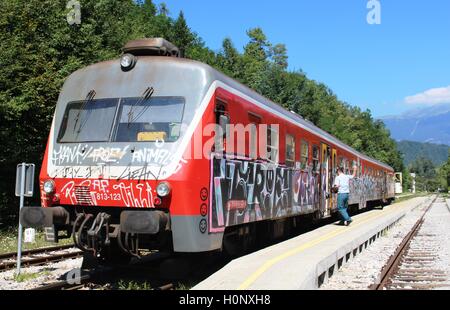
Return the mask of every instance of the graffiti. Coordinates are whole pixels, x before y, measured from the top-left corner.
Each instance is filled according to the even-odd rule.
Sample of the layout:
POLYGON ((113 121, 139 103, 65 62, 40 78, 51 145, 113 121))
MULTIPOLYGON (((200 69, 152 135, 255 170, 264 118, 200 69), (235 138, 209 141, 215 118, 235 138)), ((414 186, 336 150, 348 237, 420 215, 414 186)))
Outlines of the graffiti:
POLYGON ((97 205, 97 201, 95 196, 95 192, 82 192, 78 189, 89 188, 91 184, 91 180, 86 180, 78 184, 76 184, 74 180, 67 183, 62 187, 60 191, 62 198, 69 199, 71 204, 74 205, 80 204, 81 205, 97 205))
POLYGON ((382 197, 382 191, 383 185, 381 179, 366 175, 358 178, 351 179, 350 183, 350 187, 349 204, 359 204, 361 208, 366 206, 367 201, 379 199, 382 197))
POLYGON ((316 174, 312 172, 311 168, 307 168, 305 171, 297 170, 293 171, 293 199, 294 213, 304 213, 310 211, 312 211, 319 200, 319 192, 316 190, 318 182, 318 178, 316 174))
POLYGON ((127 185, 123 183, 112 185, 115 190, 119 189, 121 194, 122 200, 126 207, 147 208, 154 208, 153 202, 153 198, 151 186, 147 183, 143 183, 135 184, 131 183, 127 185))
POLYGON ((154 149, 148 148, 143 148, 145 149, 140 149, 133 152, 132 159, 132 163, 139 162, 152 163, 160 165, 167 165, 173 160, 175 156, 170 150, 158 148, 154 149))
POLYGON ((120 148, 108 148, 110 147, 104 148, 102 147, 95 149, 92 150, 87 158, 91 158, 94 163, 99 161, 107 163, 110 162, 118 162, 126 153, 129 146, 127 146, 122 149, 120 148))
MULTIPOLYGON (((329 216, 329 209, 336 212, 337 206, 336 195, 331 195, 326 186, 327 178, 324 169, 321 178, 319 174, 314 172, 311 166, 307 166, 304 170, 296 169, 239 159, 214 158, 212 162, 212 196, 208 214, 210 223, 209 232, 222 232, 225 227, 268 219, 272 219, 303 214, 320 211, 321 216, 329 216), (329 206, 325 203, 329 201, 329 206)), ((376 178, 372 176, 365 175, 359 178, 352 179, 350 183, 350 193, 349 204, 359 204, 361 208, 366 205, 367 201, 381 199, 385 193, 386 187, 382 178, 376 178)), ((328 176, 332 179, 332 173, 328 176)))
POLYGON ((51 156, 51 160, 52 164, 58 166, 72 164, 80 164, 89 159, 90 159, 92 163, 102 162, 109 163, 115 163, 124 157, 129 147, 128 145, 123 148, 112 148, 108 147, 104 148, 103 147, 95 148, 91 146, 79 144, 75 146, 60 145, 58 149, 54 149, 51 156))
POLYGON ((89 154, 93 149, 93 147, 88 148, 88 145, 83 146, 79 144, 75 146, 70 146, 60 145, 58 149, 53 150, 51 157, 51 162, 55 165, 62 165, 70 163, 80 164, 84 160, 86 159, 89 154))
POLYGON ((154 208, 153 202, 152 189, 148 182, 136 184, 126 184, 122 182, 115 184, 111 187, 109 180, 85 180, 77 184, 75 181, 68 182, 62 187, 60 192, 63 199, 69 200, 72 205, 82 205, 95 206, 107 203, 111 201, 115 201, 120 203, 127 207, 146 208, 154 208))
POLYGON ((135 180, 144 180, 152 178, 158 178, 156 177, 158 176, 154 174, 160 174, 158 170, 157 172, 151 170, 149 166, 146 163, 144 166, 140 167, 127 166, 122 172, 119 176, 111 175, 111 178, 116 178, 114 179, 120 180, 125 179, 130 180, 134 179, 135 180))
POLYGON ((182 157, 176 164, 175 156, 170 150, 158 148, 153 149, 149 148, 136 149, 128 145, 124 147, 100 147, 96 148, 87 145, 79 144, 74 146, 61 145, 51 153, 48 171, 50 178, 70 178, 74 179, 103 178, 107 178, 121 180, 144 180, 149 179, 164 178, 170 175, 179 172, 187 161, 182 157), (125 167, 119 165, 124 162, 128 163, 125 167), (128 152, 130 158, 125 158, 128 152))
POLYGON ((255 162, 222 158, 213 160, 213 197, 209 214, 211 224, 210 231, 221 231, 224 227, 272 218, 278 218, 309 211, 314 209, 314 205, 318 203, 318 194, 315 190, 318 180, 314 173, 284 167, 255 162))

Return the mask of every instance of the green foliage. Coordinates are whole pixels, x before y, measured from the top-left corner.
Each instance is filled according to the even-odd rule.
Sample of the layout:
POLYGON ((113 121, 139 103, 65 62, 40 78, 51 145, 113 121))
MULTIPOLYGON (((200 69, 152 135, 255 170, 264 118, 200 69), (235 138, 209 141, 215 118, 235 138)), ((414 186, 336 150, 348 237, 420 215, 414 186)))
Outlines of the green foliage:
POLYGON ((118 289, 121 290, 151 290, 153 289, 150 283, 146 282, 148 281, 143 282, 139 282, 123 280, 119 280, 118 285, 118 289))
POLYGON ((439 188, 444 192, 450 192, 450 149, 449 151, 447 161, 447 162, 442 165, 438 170, 438 180, 439 188))
MULTIPOLYGON (((373 119, 370 111, 364 111, 339 100, 327 86, 307 78, 302 71, 287 71, 288 62, 286 45, 270 43, 261 28, 247 30, 249 40, 241 54, 230 39, 225 39, 221 50, 217 52, 210 50, 196 33, 191 30, 182 12, 174 19, 170 17, 168 7, 163 3, 156 7, 151 0, 140 1, 126 0, 82 0, 81 24, 69 25, 66 20, 66 0, 9 0, 0 2, 0 112, 0 137, 2 144, 0 151, 0 172, 3 177, 0 181, 0 226, 16 222, 17 200, 13 195, 16 163, 24 161, 39 164, 42 158, 58 94, 65 78, 72 72, 87 65, 119 56, 122 47, 128 40, 145 37, 165 37, 180 47, 184 52, 186 57, 204 62, 245 84, 270 99, 299 114, 361 152, 392 165, 396 171, 403 171, 402 158, 383 123, 373 119)), ((36 195, 30 203, 39 204, 39 194, 36 195)))
POLYGON ((42 276, 50 275, 52 273, 48 270, 43 270, 43 271, 31 273, 25 272, 19 274, 15 274, 14 276, 14 280, 17 282, 27 282, 27 281, 35 279, 42 276))
POLYGON ((409 141, 401 141, 396 143, 399 150, 403 155, 404 159, 404 164, 407 165, 411 164, 412 162, 421 157, 424 157, 430 159, 434 165, 441 165, 446 162, 448 154, 450 147, 447 145, 429 143, 425 143, 409 141))
POLYGON ((424 157, 420 157, 413 162, 409 165, 409 171, 416 174, 416 191, 426 191, 433 192, 439 189, 439 183, 437 171, 436 167, 430 159, 424 157))
MULTIPOLYGON (((18 228, 0 231, 0 254, 8 253, 17 251, 18 243, 18 228)), ((35 242, 31 243, 27 243, 23 242, 22 245, 22 250, 28 250, 40 248, 49 247, 55 246, 55 244, 51 242, 45 241, 45 233, 41 230, 36 230, 35 242)), ((73 243, 73 240, 70 238, 64 239, 59 240, 59 245, 61 245, 73 243)))

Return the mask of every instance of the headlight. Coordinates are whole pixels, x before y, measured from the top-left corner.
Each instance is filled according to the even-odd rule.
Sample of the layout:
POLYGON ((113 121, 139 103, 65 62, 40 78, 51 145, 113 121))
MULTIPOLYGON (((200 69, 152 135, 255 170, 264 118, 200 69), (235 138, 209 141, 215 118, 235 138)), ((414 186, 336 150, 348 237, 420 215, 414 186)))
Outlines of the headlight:
POLYGON ((168 196, 170 194, 171 190, 171 188, 168 182, 162 182, 157 185, 156 191, 158 195, 158 196, 163 197, 168 196))
POLYGON ((125 54, 121 57, 120 64, 123 70, 127 71, 132 69, 134 66, 136 62, 136 58, 134 55, 130 54, 125 54))
POLYGON ((43 189, 46 194, 50 194, 54 193, 55 189, 55 183, 51 180, 46 180, 43 185, 43 189))

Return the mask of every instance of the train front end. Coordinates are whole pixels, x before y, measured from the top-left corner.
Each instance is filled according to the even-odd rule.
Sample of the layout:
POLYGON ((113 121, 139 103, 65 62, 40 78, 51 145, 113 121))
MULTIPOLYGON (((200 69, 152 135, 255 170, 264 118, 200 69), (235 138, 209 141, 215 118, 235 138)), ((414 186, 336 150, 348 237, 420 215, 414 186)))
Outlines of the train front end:
POLYGON ((192 62, 177 57, 178 49, 163 39, 134 40, 125 46, 123 56, 119 59, 95 64, 77 71, 66 80, 59 97, 40 174, 41 207, 27 207, 20 213, 21 222, 25 227, 50 228, 56 238, 71 237, 80 249, 108 260, 139 255, 139 249, 186 252, 206 251, 217 247, 218 240, 214 241, 199 230, 200 207, 194 213, 187 202, 200 206, 208 199, 199 195, 203 192, 207 196, 209 178, 201 178, 198 170, 209 171, 208 161, 186 161, 183 156, 198 125, 193 121, 198 118, 199 108, 208 88, 206 72, 192 62))

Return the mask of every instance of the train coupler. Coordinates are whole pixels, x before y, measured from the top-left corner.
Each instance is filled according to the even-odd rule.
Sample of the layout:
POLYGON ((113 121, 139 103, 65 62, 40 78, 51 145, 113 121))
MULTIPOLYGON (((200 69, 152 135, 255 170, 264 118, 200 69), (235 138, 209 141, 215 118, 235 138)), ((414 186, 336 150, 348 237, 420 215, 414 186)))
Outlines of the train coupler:
POLYGON ((111 217, 108 213, 101 212, 94 218, 93 214, 79 213, 77 216, 73 226, 73 239, 76 246, 84 251, 92 252, 95 256, 106 246, 110 246, 110 224, 109 222, 111 217))

